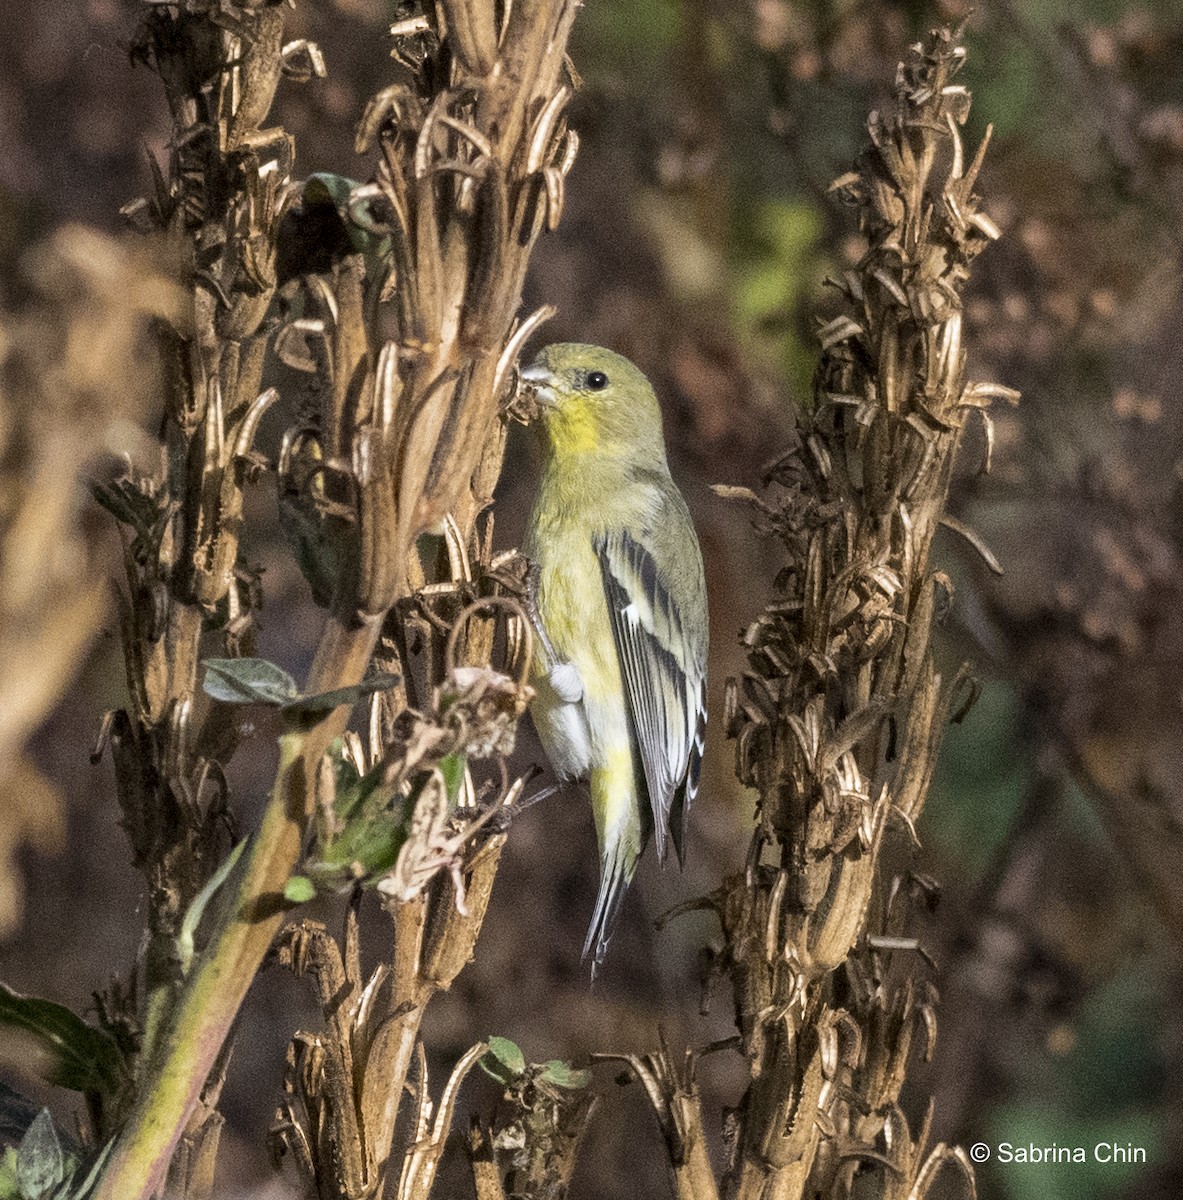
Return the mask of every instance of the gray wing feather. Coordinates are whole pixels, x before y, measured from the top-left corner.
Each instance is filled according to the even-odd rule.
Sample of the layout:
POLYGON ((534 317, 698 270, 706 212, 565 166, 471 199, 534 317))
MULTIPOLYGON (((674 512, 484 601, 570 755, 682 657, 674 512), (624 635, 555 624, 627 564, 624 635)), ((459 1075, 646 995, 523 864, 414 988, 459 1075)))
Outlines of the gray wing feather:
POLYGON ((661 582, 653 556, 625 531, 603 535, 597 543, 612 626, 632 723, 653 815, 659 858, 665 860, 667 827, 681 862, 684 855, 684 817, 697 791, 705 722, 705 664, 703 651, 688 640, 679 611, 661 582))

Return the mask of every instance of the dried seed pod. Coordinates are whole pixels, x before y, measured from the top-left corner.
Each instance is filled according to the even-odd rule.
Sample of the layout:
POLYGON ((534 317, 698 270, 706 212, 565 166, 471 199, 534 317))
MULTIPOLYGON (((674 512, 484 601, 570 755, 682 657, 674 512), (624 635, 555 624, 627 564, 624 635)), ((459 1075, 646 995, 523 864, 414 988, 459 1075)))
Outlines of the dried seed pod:
MULTIPOLYGON (((777 460, 758 511, 788 552, 775 601, 745 634, 750 669, 728 695, 729 732, 737 738, 737 773, 759 788, 759 838, 773 846, 785 871, 775 876, 753 869, 728 897, 728 912, 778 914, 757 936, 747 921, 725 919, 726 951, 754 1085, 728 1185, 739 1194, 843 1195, 844 1146, 900 1147, 898 1100, 917 1010, 905 972, 885 973, 884 956, 917 949, 899 930, 877 931, 880 914, 891 911, 878 861, 888 826, 913 839, 953 694, 936 676, 930 644, 939 577, 927 567, 967 409, 1008 393, 965 382, 960 296, 972 260, 995 230, 972 193, 982 154, 966 168, 959 132, 970 102, 966 88, 951 82, 964 57, 953 36, 939 30, 900 67, 894 105, 869 119, 870 144, 856 171, 840 177, 830 189, 856 208, 868 251, 839 287, 847 307, 820 327, 822 358, 815 379, 813 409, 800 415, 800 446, 777 460), (818 1046, 819 1074, 807 1097, 801 1076, 790 1079, 778 1039, 785 1012, 797 1014, 790 1036, 799 1069, 818 1046), (769 957, 769 937, 778 942, 775 957, 790 966, 760 997, 762 1015, 752 1019, 750 982, 769 957), (756 1105, 770 1078, 792 1097, 781 1109, 756 1105), (833 1049, 841 1026, 846 1056, 833 1049)), ((908 1195, 928 1168, 911 1148, 884 1177, 891 1194, 908 1195)))

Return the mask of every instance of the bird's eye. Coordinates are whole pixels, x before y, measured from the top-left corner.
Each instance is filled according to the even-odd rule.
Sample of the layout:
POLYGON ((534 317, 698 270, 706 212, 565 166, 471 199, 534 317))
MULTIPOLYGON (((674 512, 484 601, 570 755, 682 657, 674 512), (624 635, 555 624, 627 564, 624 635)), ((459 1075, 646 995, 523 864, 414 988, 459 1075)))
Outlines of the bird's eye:
POLYGON ((604 372, 596 370, 588 373, 586 377, 586 385, 589 390, 597 391, 602 390, 608 385, 609 381, 608 377, 604 372))

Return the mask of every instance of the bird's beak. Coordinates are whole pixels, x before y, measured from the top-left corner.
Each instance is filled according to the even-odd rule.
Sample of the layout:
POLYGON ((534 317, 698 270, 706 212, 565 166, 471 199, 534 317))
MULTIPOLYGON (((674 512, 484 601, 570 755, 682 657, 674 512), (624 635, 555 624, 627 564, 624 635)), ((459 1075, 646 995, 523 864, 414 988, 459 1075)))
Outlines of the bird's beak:
POLYGON ((505 416, 527 426, 542 417, 543 411, 554 407, 557 402, 556 379, 552 372, 540 362, 536 361, 517 373, 517 384, 512 398, 505 410, 505 416))
POLYGON ((556 378, 549 368, 539 362, 534 362, 520 372, 520 381, 533 392, 536 399, 539 404, 546 407, 553 407, 557 401, 556 384, 556 378))

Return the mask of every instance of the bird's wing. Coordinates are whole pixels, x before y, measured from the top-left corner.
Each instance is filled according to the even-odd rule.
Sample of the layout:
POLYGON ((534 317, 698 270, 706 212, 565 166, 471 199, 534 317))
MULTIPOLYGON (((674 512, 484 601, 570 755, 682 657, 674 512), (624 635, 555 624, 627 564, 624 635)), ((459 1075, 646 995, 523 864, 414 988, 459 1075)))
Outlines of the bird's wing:
POLYGON ((596 542, 630 715, 652 809, 659 857, 664 861, 668 826, 680 861, 684 856, 683 835, 684 816, 697 790, 705 723, 705 647, 687 634, 683 615, 662 583, 654 556, 625 530, 602 534, 596 542))

